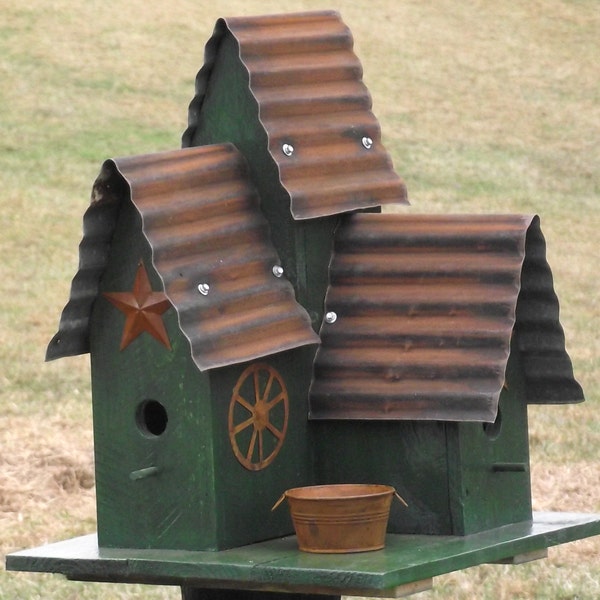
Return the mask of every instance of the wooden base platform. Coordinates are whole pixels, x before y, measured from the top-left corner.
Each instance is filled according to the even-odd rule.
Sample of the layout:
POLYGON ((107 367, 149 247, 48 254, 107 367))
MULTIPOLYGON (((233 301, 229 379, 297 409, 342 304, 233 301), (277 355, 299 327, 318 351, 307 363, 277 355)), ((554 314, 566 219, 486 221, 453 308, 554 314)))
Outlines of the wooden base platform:
POLYGON ((385 550, 343 555, 310 554, 298 551, 294 535, 221 552, 158 551, 152 550, 99 548, 94 534, 7 555, 6 570, 60 573, 73 580, 176 585, 187 591, 190 598, 203 589, 246 590, 313 595, 399 597, 429 589, 433 577, 484 563, 512 562, 516 563, 543 557, 548 547, 600 534, 600 514, 558 513, 534 513, 533 522, 515 524, 464 537, 409 535, 388 535, 385 550))

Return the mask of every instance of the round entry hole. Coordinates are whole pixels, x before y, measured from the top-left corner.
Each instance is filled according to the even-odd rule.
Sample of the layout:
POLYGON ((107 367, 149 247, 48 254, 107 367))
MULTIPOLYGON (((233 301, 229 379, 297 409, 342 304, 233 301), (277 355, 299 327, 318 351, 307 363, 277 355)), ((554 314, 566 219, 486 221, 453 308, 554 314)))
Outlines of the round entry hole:
POLYGON ((168 415, 166 409, 160 402, 153 400, 146 400, 140 404, 137 410, 136 419, 138 426, 143 433, 150 436, 160 436, 166 429, 168 421, 168 415))

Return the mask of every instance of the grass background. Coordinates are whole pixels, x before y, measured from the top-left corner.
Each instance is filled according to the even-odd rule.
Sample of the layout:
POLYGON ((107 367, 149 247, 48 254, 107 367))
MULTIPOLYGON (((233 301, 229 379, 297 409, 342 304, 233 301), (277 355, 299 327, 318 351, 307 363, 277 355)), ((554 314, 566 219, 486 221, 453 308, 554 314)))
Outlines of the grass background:
MULTIPOLYGON (((76 268, 82 218, 93 182, 104 158, 178 148, 196 75, 203 61, 203 47, 218 16, 337 8, 351 28, 387 146, 399 173, 406 179, 414 212, 527 212, 541 215, 569 350, 588 401, 584 405, 530 409, 534 508, 542 510, 599 511, 600 387, 598 245, 600 174, 600 87, 597 74, 600 51, 600 12, 597 0, 469 0, 460 3, 447 0, 338 0, 336 4, 319 0, 172 1, 155 4, 140 0, 0 0, 0 282, 0 554, 95 530, 89 374, 87 357, 43 363, 44 348, 54 332, 76 268)), ((600 597, 600 542, 594 538, 551 549, 549 559, 518 567, 484 566, 436 578, 434 591, 420 594, 417 598, 495 599, 524 598, 591 599, 600 597)), ((0 566, 0 599, 178 598, 175 589, 68 582, 59 576, 6 572, 0 566)))

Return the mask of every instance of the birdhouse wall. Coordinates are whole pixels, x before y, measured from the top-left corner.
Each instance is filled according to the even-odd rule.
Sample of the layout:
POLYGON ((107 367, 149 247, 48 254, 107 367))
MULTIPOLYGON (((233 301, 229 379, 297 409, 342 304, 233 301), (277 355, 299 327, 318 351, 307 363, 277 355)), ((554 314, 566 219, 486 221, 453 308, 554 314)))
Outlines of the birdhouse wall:
POLYGON ((495 423, 457 423, 448 429, 448 463, 451 491, 451 511, 454 531, 461 536, 507 524, 531 520, 532 516, 527 407, 522 361, 518 348, 518 334, 514 333, 505 378, 505 383, 499 399, 498 414, 495 423))
POLYGON ((211 548, 217 545, 213 420, 209 377, 198 370, 192 360, 188 341, 180 332, 175 311, 172 307, 162 315, 171 350, 145 331, 121 349, 126 316, 102 294, 131 291, 141 259, 154 291, 162 291, 161 281, 152 267, 150 249, 141 232, 140 216, 130 202, 123 201, 113 239, 109 261, 93 311, 91 323, 91 363, 99 545, 113 547, 143 547, 191 549, 211 548))
POLYGON ((259 119, 259 106, 249 87, 249 74, 239 57, 239 46, 231 34, 227 32, 221 40, 210 77, 210 83, 196 119, 197 123, 193 136, 188 142, 190 146, 225 143, 233 143, 247 160, 251 179, 259 194, 262 208, 271 226, 271 237, 281 259, 288 278, 295 284, 297 274, 295 266, 296 244, 289 197, 279 182, 278 168, 268 151, 268 136, 259 119))
POLYGON ((390 513, 389 530, 394 532, 450 535, 452 531, 452 519, 449 511, 450 499, 446 424, 441 422, 389 421, 310 421, 315 436, 317 460, 315 464, 317 484, 342 483, 379 483, 393 486, 409 505, 408 509, 394 502, 390 513))
MULTIPOLYGON (((333 243, 334 232, 339 222, 337 217, 329 217, 297 222, 295 232, 297 253, 296 268, 298 275, 295 289, 297 298, 310 315, 314 329, 318 332, 323 320, 325 304, 325 297, 329 283, 329 266, 333 243)), ((312 379, 312 370, 310 375, 312 379)))
POLYGON ((215 439, 214 445, 216 490, 219 501, 216 507, 220 548, 229 548, 292 533, 293 529, 288 511, 283 508, 274 511, 270 510, 286 489, 313 483, 312 464, 312 446, 306 417, 311 358, 314 353, 313 347, 304 347, 251 362, 216 370, 211 374, 212 394, 214 399, 215 439), (268 408, 267 423, 261 421, 258 401, 264 401, 263 407, 268 408), (249 411, 250 406, 256 411, 254 415, 249 411))

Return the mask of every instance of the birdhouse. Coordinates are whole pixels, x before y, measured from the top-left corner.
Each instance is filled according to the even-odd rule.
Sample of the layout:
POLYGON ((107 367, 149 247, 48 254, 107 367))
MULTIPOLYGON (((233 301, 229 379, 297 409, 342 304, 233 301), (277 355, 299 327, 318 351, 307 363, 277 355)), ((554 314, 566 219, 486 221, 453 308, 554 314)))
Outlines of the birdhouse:
POLYGON ((269 510, 285 489, 309 484, 366 482, 392 485, 408 500, 409 508, 392 510, 390 532, 462 536, 531 519, 527 404, 583 401, 567 352, 539 219, 534 216, 434 216, 380 212, 386 204, 406 204, 406 191, 385 149, 349 31, 335 12, 220 20, 207 46, 182 150, 106 161, 93 187, 91 204, 85 215, 79 267, 59 328, 48 349, 48 359, 89 352, 91 360, 99 544, 104 547, 221 550, 289 534, 293 529, 286 513, 269 510))
POLYGON ((305 346, 319 341, 305 309, 295 301, 293 288, 280 271, 280 259, 269 238, 269 226, 258 205, 258 197, 248 181, 244 159, 230 144, 159 155, 106 162, 94 186, 91 205, 85 216, 80 266, 59 332, 49 346, 48 357, 83 351, 91 353, 99 541, 108 546, 202 549, 238 545, 289 531, 283 515, 270 516, 269 507, 283 487, 310 481, 305 410, 310 376, 305 346))
POLYGON ((528 403, 578 402, 583 399, 581 388, 575 381, 558 318, 558 307, 538 218, 523 216, 360 215, 349 216, 337 230, 325 310, 337 314, 336 323, 323 325, 309 401, 318 442, 317 479, 330 482, 375 479, 398 488, 410 506, 392 513, 390 529, 398 533, 464 535, 531 519, 527 410, 528 403))

